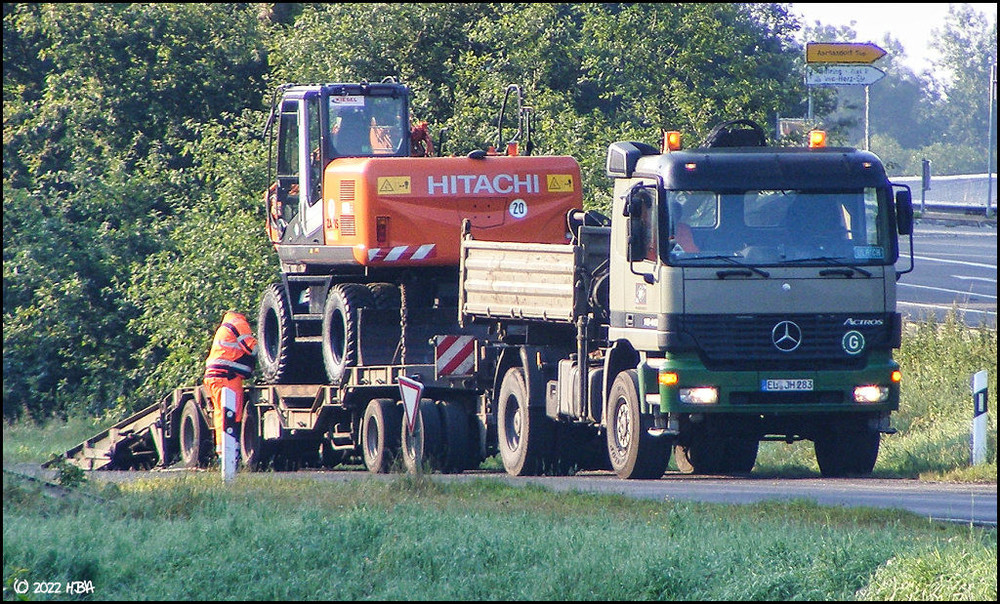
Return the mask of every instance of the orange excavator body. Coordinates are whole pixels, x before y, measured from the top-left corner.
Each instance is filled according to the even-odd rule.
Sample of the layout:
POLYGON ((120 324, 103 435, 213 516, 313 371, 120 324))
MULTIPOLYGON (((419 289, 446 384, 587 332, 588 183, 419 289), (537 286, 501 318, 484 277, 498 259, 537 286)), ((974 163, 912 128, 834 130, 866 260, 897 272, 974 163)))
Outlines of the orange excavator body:
POLYGON ((463 220, 468 220, 475 239, 501 241, 567 243, 566 212, 582 207, 579 166, 573 158, 564 156, 488 156, 481 159, 462 157, 423 158, 341 158, 330 162, 324 173, 323 226, 323 245, 349 249, 354 262, 360 265, 429 266, 458 265, 463 220))

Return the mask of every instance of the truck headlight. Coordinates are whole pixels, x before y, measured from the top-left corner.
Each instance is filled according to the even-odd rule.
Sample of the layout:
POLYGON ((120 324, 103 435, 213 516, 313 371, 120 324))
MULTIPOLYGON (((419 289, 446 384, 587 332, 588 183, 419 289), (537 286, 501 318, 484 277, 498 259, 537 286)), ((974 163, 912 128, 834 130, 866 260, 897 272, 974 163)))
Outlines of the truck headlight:
POLYGON ((718 389, 714 387, 696 387, 692 388, 679 388, 679 398, 682 403, 689 404, 714 404, 718 402, 718 389))
POLYGON ((889 390, 888 386, 870 385, 854 387, 854 400, 858 403, 878 403, 886 401, 889 395, 889 390))

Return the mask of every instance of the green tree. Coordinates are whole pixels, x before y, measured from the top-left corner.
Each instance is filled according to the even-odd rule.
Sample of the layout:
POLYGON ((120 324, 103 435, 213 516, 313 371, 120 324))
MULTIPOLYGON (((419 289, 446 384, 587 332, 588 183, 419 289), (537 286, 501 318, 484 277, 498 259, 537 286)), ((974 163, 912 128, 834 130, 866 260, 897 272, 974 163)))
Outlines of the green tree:
POLYGON ((970 5, 951 5, 941 29, 934 29, 931 45, 941 53, 941 59, 934 63, 937 73, 942 74, 934 79, 934 86, 940 93, 939 100, 929 110, 941 116, 946 123, 934 140, 953 144, 966 145, 985 150, 988 119, 988 95, 991 66, 997 62, 997 30, 995 20, 991 25, 983 13, 978 12, 970 5))
POLYGON ((125 295, 133 270, 170 241, 171 217, 181 213, 215 186, 215 178, 191 173, 192 157, 183 153, 186 144, 200 135, 193 125, 218 119, 222 112, 260 106, 265 57, 257 8, 245 5, 117 5, 82 4, 4 5, 4 417, 10 419, 26 412, 37 419, 80 412, 99 413, 110 408, 139 404, 133 394, 142 370, 134 353, 145 345, 132 321, 144 311, 125 295))

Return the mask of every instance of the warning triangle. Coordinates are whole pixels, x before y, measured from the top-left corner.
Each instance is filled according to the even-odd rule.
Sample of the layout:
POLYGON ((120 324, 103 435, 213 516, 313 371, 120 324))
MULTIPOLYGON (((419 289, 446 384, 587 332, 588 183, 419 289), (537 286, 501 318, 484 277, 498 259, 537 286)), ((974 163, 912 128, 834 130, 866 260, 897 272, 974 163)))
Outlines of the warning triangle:
POLYGON ((417 409, 423 390, 423 384, 411 378, 400 376, 398 382, 401 394, 407 422, 408 431, 412 433, 415 424, 417 413, 417 409))

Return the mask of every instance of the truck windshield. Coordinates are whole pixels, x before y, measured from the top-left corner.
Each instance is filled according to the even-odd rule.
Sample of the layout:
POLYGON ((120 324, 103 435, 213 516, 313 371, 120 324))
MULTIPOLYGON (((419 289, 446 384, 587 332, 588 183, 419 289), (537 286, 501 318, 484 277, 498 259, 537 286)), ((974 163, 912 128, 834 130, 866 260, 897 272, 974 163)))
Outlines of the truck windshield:
POLYGON ((398 155, 403 152, 404 134, 408 129, 407 118, 405 114, 405 101, 402 97, 353 95, 330 95, 328 105, 329 138, 332 148, 330 155, 334 157, 353 156, 398 155))
POLYGON ((754 190, 737 192, 689 191, 667 191, 660 211, 661 239, 660 252, 664 261, 673 265, 731 264, 730 259, 753 265, 828 265, 832 263, 879 265, 894 262, 888 191, 870 187, 848 191, 754 190))

